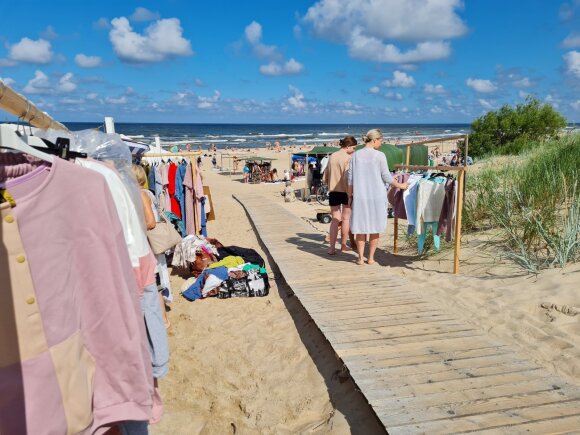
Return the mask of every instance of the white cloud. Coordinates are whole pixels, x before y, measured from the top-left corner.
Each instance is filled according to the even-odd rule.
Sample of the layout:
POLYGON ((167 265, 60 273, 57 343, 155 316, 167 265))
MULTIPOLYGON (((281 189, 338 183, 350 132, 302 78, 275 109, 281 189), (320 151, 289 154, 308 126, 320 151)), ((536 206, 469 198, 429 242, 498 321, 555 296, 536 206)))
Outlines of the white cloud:
POLYGON ((51 40, 59 38, 58 37, 58 35, 54 29, 50 24, 49 26, 47 26, 46 30, 42 32, 40 34, 42 38, 51 40))
POLYGON ((107 18, 103 17, 102 17, 97 20, 97 21, 93 23, 93 27, 97 29, 109 29, 111 26, 110 22, 107 18))
POLYGON ((89 56, 82 54, 77 54, 75 57, 75 62, 79 67, 86 68, 95 68, 101 66, 102 59, 100 57, 96 56, 89 56))
POLYGON ((498 87, 489 80, 481 79, 476 79, 468 78, 466 82, 467 86, 479 93, 491 93, 497 91, 498 87))
POLYGON ((262 37, 262 25, 254 21, 247 26, 246 26, 245 30, 245 34, 246 38, 250 44, 254 45, 260 42, 262 37))
POLYGON ((447 58, 452 50, 446 40, 458 37, 466 33, 467 28, 456 12, 464 7, 462 0, 439 0, 435 1, 415 0, 389 0, 387 5, 385 1, 375 0, 321 0, 308 9, 303 21, 312 25, 313 32, 316 36, 347 45, 350 55, 360 59, 380 62, 406 64, 447 58), (405 53, 391 43, 384 42, 390 40, 418 44, 405 53))
POLYGON ((34 78, 30 80, 24 88, 24 92, 30 94, 49 94, 52 90, 48 76, 40 70, 36 70, 34 78))
POLYGON ((580 33, 577 33, 573 32, 565 38, 563 42, 562 41, 562 46, 566 48, 579 48, 580 46, 580 33))
POLYGON ((478 101, 481 106, 486 109, 491 110, 495 107, 493 105, 490 101, 483 99, 479 99, 478 101))
POLYGON ((9 86, 13 86, 15 84, 15 80, 11 78, 7 77, 0 77, 0 80, 4 82, 5 85, 9 86))
POLYGON ((399 101, 400 101, 404 98, 403 97, 400 93, 389 92, 385 94, 385 98, 392 100, 399 101))
POLYGON ((301 39, 302 37, 302 29, 300 25, 298 24, 296 24, 293 29, 293 34, 296 40, 297 39, 301 39))
POLYGON ((284 64, 280 64, 276 62, 273 62, 269 64, 260 66, 260 71, 263 75, 270 76, 294 75, 298 75, 303 71, 304 67, 301 63, 292 58, 284 64))
POLYGON ((160 17, 159 13, 155 13, 145 8, 141 7, 137 7, 132 15, 129 17, 131 21, 138 22, 144 22, 149 21, 158 20, 160 17))
POLYGON ((107 104, 118 105, 123 105, 127 103, 127 98, 124 94, 123 96, 117 98, 115 97, 107 97, 106 96, 105 101, 107 104))
POLYGON ((393 80, 386 80, 382 83, 388 87, 401 87, 406 88, 415 86, 415 81, 413 77, 404 72, 396 70, 393 74, 393 80))
POLYGON ((380 92, 380 88, 378 86, 374 86, 370 88, 369 88, 368 92, 372 94, 378 94, 380 92))
POLYGON ((57 91, 59 91, 65 93, 73 92, 77 87, 76 83, 74 81, 74 75, 70 72, 65 74, 61 77, 57 86, 57 91))
POLYGON ((86 100, 96 100, 98 98, 98 94, 93 92, 88 94, 87 94, 86 98, 88 99, 86 100))
POLYGON ((434 114, 438 114, 443 112, 443 109, 436 105, 430 109, 430 112, 434 114))
POLYGON ((246 27, 244 32, 247 40, 252 47, 254 54, 261 59, 278 60, 283 59, 277 47, 273 45, 266 45, 261 42, 262 38, 262 26, 258 22, 254 21, 246 27))
POLYGON ((112 28, 109 33, 110 40, 117 55, 122 61, 133 63, 160 62, 172 57, 181 56, 188 56, 193 54, 190 42, 182 36, 183 29, 178 18, 162 19, 157 21, 146 28, 143 35, 133 31, 129 21, 124 17, 112 19, 112 28))
POLYGON ((201 79, 197 78, 194 81, 195 85, 199 87, 201 87, 205 86, 205 84, 201 79))
POLYGON ((291 96, 287 99, 288 105, 289 103, 291 107, 295 109, 301 109, 306 107, 306 103, 304 100, 304 96, 302 92, 296 87, 292 85, 289 85, 289 90, 291 94, 291 96))
POLYGON ((13 67, 17 65, 17 62, 13 61, 14 60, 0 58, 0 67, 13 67))
POLYGON ((532 81, 527 77, 524 77, 515 81, 514 82, 514 86, 522 88, 526 88, 534 86, 533 85, 532 81))
POLYGON ((201 109, 207 109, 212 108, 217 101, 219 101, 221 94, 219 90, 214 90, 214 92, 213 96, 209 97, 198 96, 198 102, 197 107, 201 109))
POLYGON ((580 79, 580 51, 570 51, 563 56, 566 65, 566 69, 567 73, 580 79))
POLYGON ((575 102, 570 103, 570 106, 576 111, 580 111, 580 100, 573 101, 575 102))
POLYGON ((545 102, 546 103, 551 105, 555 108, 558 109, 559 107, 559 100, 558 98, 551 95, 552 94, 547 94, 544 100, 545 102))
POLYGON ((27 63, 40 64, 47 64, 51 62, 53 55, 50 42, 43 39, 36 40, 32 40, 26 37, 24 37, 17 43, 10 47, 9 58, 14 61, 27 63))
POLYGON ((529 93, 522 90, 521 89, 518 93, 518 96, 523 99, 527 98, 530 94, 529 93))
POLYGON ((33 79, 31 79, 23 89, 26 94, 49 94, 54 95, 70 93, 77 89, 77 83, 76 85, 74 74, 69 72, 60 77, 57 83, 52 83, 48 76, 40 70, 37 70, 33 79))
POLYGON ((84 101, 83 99, 75 98, 63 97, 65 98, 61 98, 59 101, 60 104, 69 105, 79 105, 85 102, 84 101))
POLYGON ((431 84, 425 84, 424 87, 424 92, 428 93, 437 94, 444 94, 445 92, 443 85, 439 84, 435 85, 431 84))

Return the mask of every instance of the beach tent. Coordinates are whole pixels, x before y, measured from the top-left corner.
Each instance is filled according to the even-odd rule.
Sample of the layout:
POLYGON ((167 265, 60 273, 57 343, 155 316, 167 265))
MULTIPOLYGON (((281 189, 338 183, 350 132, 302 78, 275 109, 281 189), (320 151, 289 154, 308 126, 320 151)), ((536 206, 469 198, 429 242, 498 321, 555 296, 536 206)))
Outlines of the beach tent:
MULTIPOLYGON (((428 165, 428 148, 426 145, 418 144, 410 146, 410 158, 409 165, 428 165)), ((403 159, 402 164, 406 163, 405 162, 406 156, 406 151, 407 145, 397 145, 397 148, 401 149, 403 154, 403 159)))
POLYGON ((311 149, 313 150, 303 152, 295 153, 294 152, 293 156, 303 157, 307 156, 322 157, 329 155, 339 150, 341 148, 332 147, 318 146, 311 149))

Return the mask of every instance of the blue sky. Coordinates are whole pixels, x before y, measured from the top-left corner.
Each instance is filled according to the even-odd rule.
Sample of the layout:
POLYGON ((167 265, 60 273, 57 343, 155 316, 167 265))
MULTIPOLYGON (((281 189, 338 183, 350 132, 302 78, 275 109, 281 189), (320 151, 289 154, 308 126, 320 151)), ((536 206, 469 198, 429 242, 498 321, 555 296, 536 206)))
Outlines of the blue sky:
MULTIPOLYGON (((0 7, 0 78, 60 121, 102 121, 103 116, 113 116, 117 122, 350 123, 415 123, 466 122, 506 103, 515 105, 531 95, 551 104, 572 122, 580 122, 580 0, 555 1, 547 0, 393 0, 195 1, 167 0, 163 2, 102 0, 89 2, 1 0, 0 7)), ((0 113, 0 120, 11 118, 0 113)))

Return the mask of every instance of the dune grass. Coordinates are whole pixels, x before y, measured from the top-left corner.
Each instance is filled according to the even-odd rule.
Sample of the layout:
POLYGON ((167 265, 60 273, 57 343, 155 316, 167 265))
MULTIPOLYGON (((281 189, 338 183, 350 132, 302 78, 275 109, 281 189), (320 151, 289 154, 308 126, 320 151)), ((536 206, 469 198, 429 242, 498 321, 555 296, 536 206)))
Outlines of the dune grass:
POLYGON ((579 233, 580 229, 580 134, 558 139, 535 143, 519 156, 500 164, 491 165, 476 174, 470 174, 468 178, 464 214, 465 231, 475 231, 486 228, 498 229, 499 243, 503 246, 505 254, 530 272, 536 272, 543 268, 555 265, 563 267, 569 262, 577 261, 580 253, 579 233))

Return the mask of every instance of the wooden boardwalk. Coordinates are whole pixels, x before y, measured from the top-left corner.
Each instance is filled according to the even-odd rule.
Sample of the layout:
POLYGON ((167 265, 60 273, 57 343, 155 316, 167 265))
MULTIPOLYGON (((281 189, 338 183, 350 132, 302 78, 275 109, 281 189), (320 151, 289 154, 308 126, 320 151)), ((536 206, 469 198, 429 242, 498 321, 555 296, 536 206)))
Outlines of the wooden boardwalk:
POLYGON ((359 267, 345 256, 328 257, 322 236, 305 222, 290 214, 282 207, 258 195, 234 195, 245 208, 266 247, 286 281, 348 369, 353 379, 390 434, 487 433, 580 433, 580 387, 568 383, 539 366, 512 347, 465 323, 441 307, 417 294, 408 280, 390 275, 383 267, 359 267))

